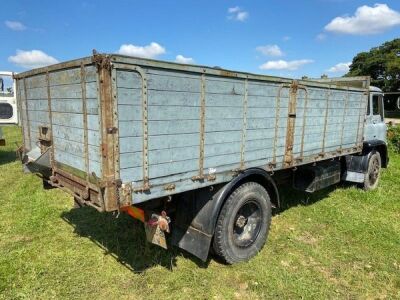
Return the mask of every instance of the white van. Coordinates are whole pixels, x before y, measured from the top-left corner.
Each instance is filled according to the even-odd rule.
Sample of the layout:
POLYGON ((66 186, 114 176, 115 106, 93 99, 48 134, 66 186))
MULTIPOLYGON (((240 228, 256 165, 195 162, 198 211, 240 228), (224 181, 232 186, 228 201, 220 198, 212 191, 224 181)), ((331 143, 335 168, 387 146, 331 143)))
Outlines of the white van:
POLYGON ((15 80, 13 78, 14 73, 12 72, 0 71, 0 146, 5 146, 5 139, 4 139, 1 126, 4 125, 18 124, 18 114, 16 98, 15 92, 16 90, 15 80))

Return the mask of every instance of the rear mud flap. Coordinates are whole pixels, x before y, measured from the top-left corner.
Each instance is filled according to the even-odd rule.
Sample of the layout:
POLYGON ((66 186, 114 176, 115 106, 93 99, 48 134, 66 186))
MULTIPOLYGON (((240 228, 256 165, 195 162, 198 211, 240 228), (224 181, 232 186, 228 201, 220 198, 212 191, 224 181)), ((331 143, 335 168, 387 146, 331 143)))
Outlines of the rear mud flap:
POLYGON ((51 176, 50 150, 50 148, 49 148, 43 153, 42 154, 40 148, 36 147, 24 155, 22 161, 24 165, 24 171, 26 172, 35 173, 39 173, 48 178, 51 176))

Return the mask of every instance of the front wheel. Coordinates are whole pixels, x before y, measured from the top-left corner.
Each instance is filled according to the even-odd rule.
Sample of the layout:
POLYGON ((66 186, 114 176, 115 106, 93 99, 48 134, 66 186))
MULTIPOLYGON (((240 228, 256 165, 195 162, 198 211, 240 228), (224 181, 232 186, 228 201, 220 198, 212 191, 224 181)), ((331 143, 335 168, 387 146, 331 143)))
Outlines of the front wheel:
POLYGON ((214 250, 217 255, 224 259, 226 263, 231 264, 246 261, 257 254, 265 244, 270 226, 272 209, 270 198, 264 187, 257 183, 253 182, 248 182, 239 186, 228 198, 224 204, 220 213, 215 230, 213 245, 214 250))
POLYGON ((366 171, 365 176, 364 183, 363 181, 362 188, 367 191, 375 189, 378 185, 380 177, 381 163, 381 157, 379 153, 380 152, 376 152, 372 154, 371 154, 370 158, 369 158, 367 171, 366 171))

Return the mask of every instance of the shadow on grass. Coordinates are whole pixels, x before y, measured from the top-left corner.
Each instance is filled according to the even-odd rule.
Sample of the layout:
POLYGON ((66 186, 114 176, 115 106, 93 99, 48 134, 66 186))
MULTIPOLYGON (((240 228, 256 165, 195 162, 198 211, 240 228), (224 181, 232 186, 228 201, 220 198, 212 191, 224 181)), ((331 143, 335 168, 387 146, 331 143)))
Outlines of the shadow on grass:
POLYGON ((354 187, 357 185, 349 182, 342 182, 333 185, 313 193, 309 193, 300 191, 294 189, 289 185, 285 185, 279 186, 280 202, 280 207, 274 210, 274 215, 279 214, 293 207, 300 206, 308 206, 313 204, 326 198, 333 192, 338 188, 345 188, 343 189, 354 187))
POLYGON ((10 163, 16 161, 17 158, 16 153, 15 151, 1 151, 0 149, 0 165, 2 165, 10 163))
MULTIPOLYGON (((146 237, 142 223, 139 222, 124 214, 120 214, 117 219, 115 215, 108 213, 99 213, 95 209, 87 207, 76 209, 72 209, 62 214, 62 218, 72 226, 74 227, 76 234, 88 238, 105 251, 105 255, 110 255, 122 264, 134 272, 142 272, 149 268, 159 265, 171 271, 176 264, 176 257, 183 256, 191 260, 202 268, 207 268, 211 259, 223 264, 223 262, 217 257, 210 255, 207 261, 203 262, 192 255, 187 253, 182 250, 175 247, 165 250, 159 247, 146 242, 146 237)), ((327 197, 331 192, 335 190, 335 186, 330 187, 312 194, 302 192, 294 190, 289 186, 280 186, 281 203, 281 207, 274 210, 274 215, 279 214, 286 210, 299 205, 306 206, 311 205, 327 197)))
POLYGON ((146 242, 146 238, 144 228, 142 223, 125 214, 121 214, 117 217, 110 213, 100 213, 92 208, 85 207, 77 209, 71 209, 70 211, 62 213, 61 217, 72 226, 74 227, 74 232, 80 236, 88 238, 103 250, 105 255, 110 255, 123 265, 134 272, 142 272, 149 268, 159 265, 171 271, 176 264, 176 256, 183 256, 190 259, 200 267, 205 268, 209 265, 210 258, 207 262, 203 262, 195 257, 175 247, 166 250, 146 242))

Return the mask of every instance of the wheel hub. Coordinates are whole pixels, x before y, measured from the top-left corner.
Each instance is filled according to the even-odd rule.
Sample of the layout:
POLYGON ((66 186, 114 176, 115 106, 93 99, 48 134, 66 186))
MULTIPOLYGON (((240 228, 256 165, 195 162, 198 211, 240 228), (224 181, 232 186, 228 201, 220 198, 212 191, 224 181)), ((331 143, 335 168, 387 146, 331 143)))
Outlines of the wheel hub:
POLYGON ((237 227, 242 228, 246 225, 247 221, 247 220, 244 216, 240 215, 237 219, 236 224, 237 227))
POLYGON ((238 211, 234 220, 233 227, 233 241, 237 246, 242 248, 249 247, 257 238, 261 228, 262 222, 262 211, 258 203, 255 201, 250 200, 242 205, 242 206, 238 211))

